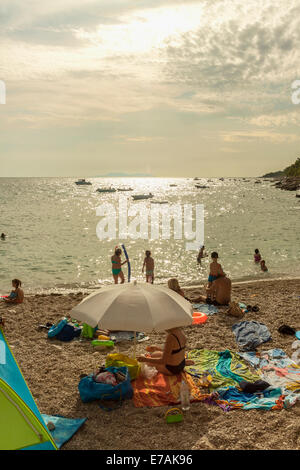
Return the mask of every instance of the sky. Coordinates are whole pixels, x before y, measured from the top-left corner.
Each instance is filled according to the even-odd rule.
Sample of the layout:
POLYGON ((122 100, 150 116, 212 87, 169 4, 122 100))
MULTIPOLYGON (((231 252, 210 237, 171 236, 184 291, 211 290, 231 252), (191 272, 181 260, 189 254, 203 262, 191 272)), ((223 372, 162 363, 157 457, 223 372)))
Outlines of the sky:
POLYGON ((0 104, 0 176, 97 176, 109 173, 144 173, 162 177, 256 176, 286 167, 300 155, 300 105, 292 102, 292 83, 300 78, 300 0, 252 0, 248 2, 241 0, 178 1, 174 0, 26 0, 0 0, 0 82, 6 86, 6 104, 0 104))

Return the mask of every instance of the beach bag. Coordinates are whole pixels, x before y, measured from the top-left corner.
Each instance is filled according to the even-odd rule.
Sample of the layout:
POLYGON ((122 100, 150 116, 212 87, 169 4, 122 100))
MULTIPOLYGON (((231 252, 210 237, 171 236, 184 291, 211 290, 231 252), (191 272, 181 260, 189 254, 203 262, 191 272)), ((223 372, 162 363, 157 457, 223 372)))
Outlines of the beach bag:
POLYGON ((85 323, 83 324, 82 333, 82 337, 89 338, 87 339, 92 339, 94 338, 94 334, 98 327, 94 328, 85 323))
POLYGON ((236 317, 241 317, 245 314, 244 313, 237 302, 230 302, 229 304, 229 308, 226 312, 227 315, 230 315, 236 317))
POLYGON ((68 320, 67 319, 63 319, 55 325, 52 326, 48 331, 48 338, 51 338, 56 337, 68 322, 68 320))
POLYGON ((81 328, 74 327, 73 325, 67 324, 66 323, 62 329, 55 337, 57 339, 61 341, 67 342, 72 340, 76 337, 79 337, 81 334, 81 328))
POLYGON ((131 380, 135 380, 140 374, 141 368, 141 366, 136 359, 129 358, 128 356, 118 353, 113 353, 115 354, 111 354, 107 355, 106 362, 106 367, 114 366, 115 367, 127 367, 128 369, 131 380))
POLYGON ((96 400, 119 400, 128 399, 132 398, 133 394, 133 390, 131 384, 129 372, 127 367, 107 367, 105 371, 114 373, 120 372, 125 375, 125 380, 114 386, 110 384, 104 383, 98 382, 100 383, 95 382, 93 378, 93 373, 85 377, 80 380, 78 387, 81 400, 85 403, 90 402, 96 400))

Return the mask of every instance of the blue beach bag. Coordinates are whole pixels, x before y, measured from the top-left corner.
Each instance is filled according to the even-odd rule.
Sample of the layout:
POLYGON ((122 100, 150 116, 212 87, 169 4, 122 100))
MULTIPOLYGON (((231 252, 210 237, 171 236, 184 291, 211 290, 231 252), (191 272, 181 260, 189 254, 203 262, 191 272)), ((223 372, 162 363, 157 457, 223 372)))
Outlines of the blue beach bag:
POLYGON ((81 379, 78 386, 79 392, 81 399, 84 403, 90 402, 96 400, 119 400, 128 399, 132 398, 133 394, 133 390, 131 384, 129 372, 127 367, 109 367, 104 370, 113 373, 122 372, 125 376, 125 380, 115 386, 108 384, 102 383, 98 383, 93 380, 93 373, 81 379))
POLYGON ((63 319, 58 323, 50 328, 48 332, 48 337, 51 338, 55 337, 56 336, 61 332, 64 327, 68 322, 68 320, 67 319, 63 319))

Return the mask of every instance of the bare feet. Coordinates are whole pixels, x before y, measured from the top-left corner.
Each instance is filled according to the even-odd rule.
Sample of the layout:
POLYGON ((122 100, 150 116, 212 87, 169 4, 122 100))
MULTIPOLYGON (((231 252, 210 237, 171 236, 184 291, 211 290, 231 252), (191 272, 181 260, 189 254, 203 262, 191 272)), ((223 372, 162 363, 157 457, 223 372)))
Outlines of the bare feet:
POLYGON ((185 361, 185 365, 188 366, 196 364, 194 362, 194 361, 186 359, 188 360, 185 361))

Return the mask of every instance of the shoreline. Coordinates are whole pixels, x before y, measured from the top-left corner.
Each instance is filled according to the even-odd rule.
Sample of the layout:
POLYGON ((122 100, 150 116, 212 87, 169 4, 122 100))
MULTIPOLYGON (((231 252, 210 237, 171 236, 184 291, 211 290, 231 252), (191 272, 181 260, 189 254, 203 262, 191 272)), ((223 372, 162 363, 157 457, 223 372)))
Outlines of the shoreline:
MULTIPOLYGON (((34 290, 29 288, 26 294, 26 288, 24 288, 26 297, 31 296, 40 295, 42 296, 54 294, 57 295, 65 295, 82 293, 83 294, 90 294, 96 291, 101 288, 110 286, 115 285, 111 282, 106 284, 100 284, 97 286, 92 286, 88 287, 84 286, 80 287, 43 287, 39 289, 34 290)), ((300 276, 291 277, 290 275, 286 277, 281 277, 255 278, 244 280, 231 280, 232 286, 241 285, 245 285, 259 283, 269 282, 292 281, 296 281, 300 280, 300 276)), ((199 283, 187 284, 181 284, 180 282, 182 288, 188 290, 198 289, 204 287, 206 282, 205 278, 204 280, 199 281, 199 283)), ((158 282, 153 285, 165 285, 165 282, 158 282)), ((146 281, 136 281, 140 283, 144 283, 146 281)), ((133 283, 134 278, 132 278, 133 283)))

